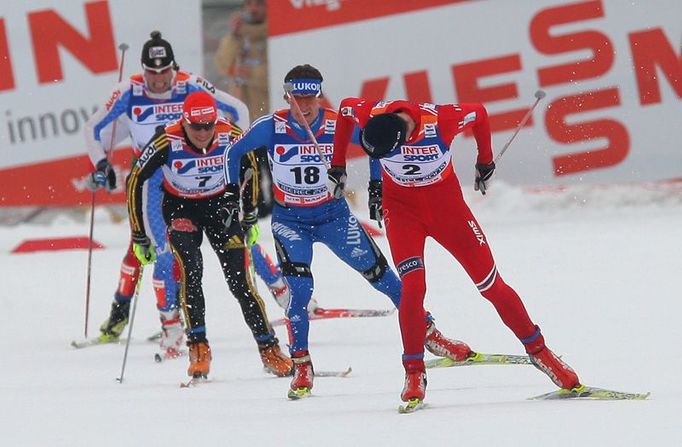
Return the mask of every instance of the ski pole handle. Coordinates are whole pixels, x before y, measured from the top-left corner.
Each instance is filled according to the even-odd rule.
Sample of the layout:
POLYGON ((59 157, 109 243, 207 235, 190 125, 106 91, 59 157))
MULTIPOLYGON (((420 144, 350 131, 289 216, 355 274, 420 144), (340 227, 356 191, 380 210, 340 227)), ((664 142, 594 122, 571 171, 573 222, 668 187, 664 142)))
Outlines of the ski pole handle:
MULTIPOLYGON (((124 65, 126 52, 129 48, 128 44, 122 43, 117 47, 120 51, 121 60, 119 65, 118 78, 119 85, 122 81, 124 65)), ((108 150, 106 153, 106 157, 108 161, 112 161, 111 160, 113 149, 116 132, 117 119, 112 124, 112 133, 108 150)))
POLYGON ((547 94, 542 90, 537 90, 534 95, 536 99, 530 108, 524 116, 517 127, 514 133, 503 147, 498 155, 495 157, 494 162, 497 163, 508 148, 519 132, 529 119, 533 111, 538 104, 547 94))

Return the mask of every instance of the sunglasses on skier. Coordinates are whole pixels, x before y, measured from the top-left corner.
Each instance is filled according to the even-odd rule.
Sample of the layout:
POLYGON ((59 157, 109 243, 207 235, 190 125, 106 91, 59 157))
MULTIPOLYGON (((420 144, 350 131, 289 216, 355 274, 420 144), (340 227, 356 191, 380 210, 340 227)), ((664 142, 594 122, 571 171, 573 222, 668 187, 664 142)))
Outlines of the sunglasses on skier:
POLYGON ((172 68, 172 64, 165 67, 158 68, 148 67, 143 64, 144 69, 146 74, 155 75, 164 75, 170 72, 172 68))
POLYGON ((202 130, 204 131, 208 131, 212 130, 215 126, 215 123, 189 123, 190 128, 193 130, 198 131, 202 130))

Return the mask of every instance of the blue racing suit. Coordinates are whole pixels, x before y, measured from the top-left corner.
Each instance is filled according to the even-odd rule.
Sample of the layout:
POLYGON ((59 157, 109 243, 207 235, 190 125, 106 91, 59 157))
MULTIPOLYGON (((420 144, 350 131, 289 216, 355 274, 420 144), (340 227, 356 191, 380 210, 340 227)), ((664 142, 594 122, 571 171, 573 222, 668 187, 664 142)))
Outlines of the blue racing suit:
MULTIPOLYGON (((273 190, 275 201, 272 217, 272 230, 281 270, 291 290, 291 297, 287 312, 291 325, 290 353, 308 350, 309 321, 307 307, 313 293, 313 277, 311 269, 313 243, 320 242, 326 245, 343 261, 366 278, 374 288, 387 295, 395 306, 399 307, 401 288, 400 281, 377 246, 350 211, 345 200, 333 200, 326 187, 326 169, 314 145, 309 141, 305 130, 290 115, 289 110, 281 110, 272 114, 261 117, 225 152, 226 182, 237 184, 239 180, 240 161, 242 156, 254 148, 266 145, 273 178, 273 190)), ((318 117, 310 126, 319 144, 319 148, 327 159, 331 159, 336 117, 336 111, 321 108, 318 117)), ((380 175, 380 167, 372 161, 371 172, 373 178, 378 179, 380 175)))

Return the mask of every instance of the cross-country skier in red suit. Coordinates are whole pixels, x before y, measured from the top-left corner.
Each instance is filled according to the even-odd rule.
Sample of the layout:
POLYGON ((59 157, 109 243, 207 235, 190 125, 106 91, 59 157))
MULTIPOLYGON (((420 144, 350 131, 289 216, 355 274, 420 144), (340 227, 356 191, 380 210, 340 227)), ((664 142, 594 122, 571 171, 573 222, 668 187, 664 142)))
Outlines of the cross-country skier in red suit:
POLYGON ((426 291, 424 252, 425 238, 431 236, 459 261, 482 295, 492 303, 504 323, 523 344, 533 363, 561 388, 570 389, 579 385, 577 374, 547 347, 540 329, 530 318, 519 296, 502 278, 498 271, 485 235, 463 198, 462 191, 451 163, 450 146, 455 136, 468 128, 472 130, 478 146, 475 188, 485 194, 488 183, 495 169, 487 111, 482 104, 419 104, 402 101, 377 102, 356 98, 347 98, 341 102, 337 119, 332 166, 328 173, 330 190, 339 198, 343 192, 346 178, 345 165, 346 153, 353 129, 357 125, 362 129, 361 144, 368 155, 381 160, 383 188, 370 193, 370 214, 377 220, 383 216, 393 259, 403 284, 399 316, 404 351, 403 362, 406 373, 405 386, 400 397, 405 401, 422 402, 425 396, 426 378, 423 358, 424 352, 425 323, 423 303, 426 291))

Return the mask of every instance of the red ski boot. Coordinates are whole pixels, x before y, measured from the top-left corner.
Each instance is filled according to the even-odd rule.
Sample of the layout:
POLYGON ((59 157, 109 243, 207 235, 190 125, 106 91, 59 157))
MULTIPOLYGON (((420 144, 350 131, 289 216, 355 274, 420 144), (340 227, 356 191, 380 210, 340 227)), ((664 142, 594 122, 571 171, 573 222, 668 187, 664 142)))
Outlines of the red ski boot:
POLYGON ((574 370, 558 357, 549 348, 545 347, 538 352, 533 354, 529 354, 530 359, 534 366, 544 373, 559 387, 565 389, 572 389, 580 385, 578 377, 574 370))
POLYGON ((288 398, 295 400, 310 396, 313 387, 314 371, 310 356, 308 351, 301 351, 292 354, 291 360, 293 361, 293 377, 288 394, 288 398))
POLYGON ((406 402, 415 400, 422 401, 424 400, 427 383, 427 379, 423 359, 415 359, 403 360, 403 364, 405 369, 405 382, 404 387, 401 393, 401 399, 406 402))
POLYGON ((445 337, 435 326, 435 322, 430 322, 426 332, 425 347, 429 352, 436 356, 449 358, 454 361, 460 362, 475 354, 466 343, 458 340, 452 340, 445 337))
POLYGON ((544 373, 559 387, 563 389, 571 389, 580 385, 579 379, 575 371, 551 351, 545 344, 543 335, 540 333, 540 329, 536 327, 536 331, 531 338, 533 340, 523 340, 527 352, 531 361, 535 367, 544 373))

